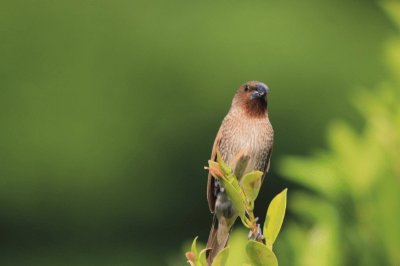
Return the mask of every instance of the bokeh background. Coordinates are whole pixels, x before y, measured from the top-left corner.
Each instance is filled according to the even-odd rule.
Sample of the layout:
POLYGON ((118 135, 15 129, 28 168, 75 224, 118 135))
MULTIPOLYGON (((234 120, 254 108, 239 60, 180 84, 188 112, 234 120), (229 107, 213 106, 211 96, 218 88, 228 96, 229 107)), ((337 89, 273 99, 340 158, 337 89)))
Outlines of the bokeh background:
POLYGON ((261 80, 270 86, 270 115, 276 135, 271 171, 256 203, 261 220, 272 197, 285 187, 289 187, 288 212, 275 249, 281 265, 400 265, 399 245, 400 233, 400 99, 399 95, 400 53, 400 7, 397 2, 365 1, 158 1, 6 1, 0 2, 0 265, 185 265, 184 246, 197 234, 204 243, 211 224, 206 198, 206 165, 217 130, 230 105, 235 89, 246 80, 261 80))

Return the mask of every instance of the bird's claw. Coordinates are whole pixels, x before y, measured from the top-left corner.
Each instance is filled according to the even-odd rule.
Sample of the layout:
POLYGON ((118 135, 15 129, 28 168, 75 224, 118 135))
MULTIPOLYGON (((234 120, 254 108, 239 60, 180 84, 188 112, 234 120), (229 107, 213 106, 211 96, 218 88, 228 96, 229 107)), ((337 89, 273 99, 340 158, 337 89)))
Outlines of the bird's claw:
POLYGON ((257 224, 257 228, 255 229, 258 231, 254 232, 253 230, 250 230, 248 237, 248 239, 258 241, 262 241, 264 239, 261 229, 260 224, 257 224))

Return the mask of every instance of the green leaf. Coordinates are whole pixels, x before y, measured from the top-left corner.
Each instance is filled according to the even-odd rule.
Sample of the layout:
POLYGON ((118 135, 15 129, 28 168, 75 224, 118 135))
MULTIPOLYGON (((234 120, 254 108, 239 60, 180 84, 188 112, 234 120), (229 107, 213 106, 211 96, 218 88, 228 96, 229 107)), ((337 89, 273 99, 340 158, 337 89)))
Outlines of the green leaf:
POLYGON ((227 176, 225 176, 226 180, 242 195, 243 195, 243 200, 245 199, 244 194, 240 185, 236 176, 233 173, 227 176))
POLYGON ((216 257, 215 257, 213 261, 212 266, 225 266, 226 262, 228 258, 229 252, 229 247, 226 247, 218 253, 216 257))
POLYGON ((204 249, 200 252, 198 260, 199 264, 203 266, 207 266, 208 264, 207 265, 206 253, 208 249, 204 249))
POLYGON ((272 246, 276 239, 278 235, 282 225, 285 213, 286 208, 287 194, 287 189, 285 189, 274 198, 269 205, 264 225, 263 232, 264 236, 266 239, 267 246, 272 250, 272 246))
POLYGON ((274 253, 263 244, 259 242, 253 240, 249 240, 246 246, 246 252, 252 266, 278 266, 277 258, 276 257, 274 253))
POLYGON ((223 186, 226 191, 227 194, 232 203, 234 208, 238 213, 242 220, 245 218, 245 207, 243 203, 242 197, 240 193, 241 192, 237 190, 234 185, 228 182, 224 179, 221 179, 222 183, 223 186))
POLYGON ((221 169, 226 176, 230 175, 232 172, 232 171, 226 164, 223 160, 219 150, 217 150, 217 161, 219 164, 221 168, 221 169))
POLYGON ((191 251, 195 257, 196 258, 198 257, 197 248, 197 242, 198 236, 196 236, 192 243, 191 250, 191 251))
POLYGON ((316 157, 311 159, 295 156, 288 156, 281 160, 280 167, 280 173, 290 180, 306 187, 312 190, 314 190, 323 195, 330 198, 337 198, 343 191, 341 176, 338 175, 335 167, 337 159, 331 155, 321 153, 316 157))
POLYGON ((250 202, 254 201, 257 197, 261 186, 261 180, 263 173, 264 172, 258 171, 253 171, 243 176, 240 183, 244 193, 248 201, 250 202))

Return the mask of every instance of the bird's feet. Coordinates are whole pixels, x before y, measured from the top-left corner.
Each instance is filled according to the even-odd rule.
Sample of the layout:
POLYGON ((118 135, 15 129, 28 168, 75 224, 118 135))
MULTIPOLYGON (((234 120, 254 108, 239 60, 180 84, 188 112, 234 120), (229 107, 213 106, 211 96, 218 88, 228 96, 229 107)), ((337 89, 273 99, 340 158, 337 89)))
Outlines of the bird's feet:
POLYGON ((253 240, 260 242, 263 242, 264 237, 261 230, 260 224, 257 223, 255 228, 253 229, 255 230, 250 230, 248 237, 248 239, 253 240))

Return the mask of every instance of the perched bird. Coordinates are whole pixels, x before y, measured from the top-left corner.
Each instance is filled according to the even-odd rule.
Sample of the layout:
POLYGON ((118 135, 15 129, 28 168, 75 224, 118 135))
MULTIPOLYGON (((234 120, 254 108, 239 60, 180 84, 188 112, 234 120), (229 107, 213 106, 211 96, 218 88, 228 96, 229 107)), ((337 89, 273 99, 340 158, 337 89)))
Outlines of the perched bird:
MULTIPOLYGON (((245 174, 252 171, 257 170, 264 172, 263 180, 268 171, 271 157, 273 142, 273 129, 269 119, 267 108, 268 105, 267 96, 269 88, 264 84, 257 81, 250 81, 240 86, 233 99, 229 112, 225 117, 220 127, 213 145, 211 156, 211 160, 215 160, 218 148, 223 159, 239 179, 245 174)), ((224 189, 216 179, 208 173, 207 198, 210 210, 214 214, 213 223, 206 247, 210 249, 207 256, 208 263, 212 262, 214 257, 226 246, 229 236, 231 228, 238 216, 224 189)))

